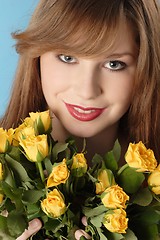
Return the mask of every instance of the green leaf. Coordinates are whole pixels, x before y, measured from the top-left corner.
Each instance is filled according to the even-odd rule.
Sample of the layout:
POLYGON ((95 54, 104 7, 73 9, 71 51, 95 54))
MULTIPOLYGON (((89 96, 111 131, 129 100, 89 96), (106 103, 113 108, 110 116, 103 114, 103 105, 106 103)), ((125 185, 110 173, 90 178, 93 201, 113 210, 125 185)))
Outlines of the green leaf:
POLYGON ((96 216, 91 218, 90 221, 94 226, 98 228, 99 226, 99 229, 102 225, 102 223, 105 213, 101 214, 100 214, 96 216))
POLYGON ((60 153, 66 150, 68 146, 68 143, 62 143, 58 142, 58 144, 57 142, 53 148, 53 153, 54 159, 57 159, 59 153, 60 153))
POLYGON ((16 185, 13 173, 11 169, 10 170, 8 166, 7 165, 7 164, 4 165, 5 178, 4 179, 6 183, 12 187, 16 187, 16 185))
POLYGON ((158 224, 160 221, 160 212, 156 211, 154 208, 150 207, 146 208, 148 207, 143 208, 144 212, 139 215, 137 220, 143 222, 145 224, 150 225, 156 223, 154 224, 158 224))
POLYGON ((109 170, 114 171, 118 170, 118 162, 120 158, 121 152, 121 148, 119 143, 117 139, 117 141, 115 143, 113 148, 112 151, 107 152, 104 156, 104 160, 105 162, 106 168, 111 169, 109 170))
POLYGON ((54 234, 58 232, 61 228, 63 229, 65 225, 65 224, 60 221, 57 219, 49 219, 49 221, 44 225, 45 229, 51 230, 54 234))
POLYGON ((97 178, 93 177, 88 171, 87 174, 89 178, 89 180, 90 180, 94 183, 96 183, 98 181, 97 178))
POLYGON ((63 226, 61 225, 61 221, 57 219, 51 219, 49 218, 47 222, 46 222, 44 226, 46 230, 51 230, 49 231, 53 230, 54 232, 55 229, 59 229, 59 226, 63 226))
POLYGON ((0 214, 0 232, 3 231, 7 229, 7 217, 5 216, 5 212, 4 213, 3 212, 0 214), (4 215, 3 215, 4 214, 4 215))
POLYGON ((22 198, 23 202, 28 203, 35 203, 43 197, 45 193, 43 189, 41 190, 26 190, 23 194, 22 198))
POLYGON ((140 191, 134 195, 133 199, 133 203, 137 204, 141 206, 147 206, 152 202, 153 198, 153 197, 149 189, 147 188, 143 188, 145 189, 140 189, 140 191))
POLYGON ((138 239, 135 235, 133 231, 128 228, 126 232, 126 234, 124 234, 125 240, 138 240, 138 239))
MULTIPOLYGON (((22 202, 22 194, 23 190, 19 188, 14 188, 10 187, 7 183, 3 182, 1 182, 1 185, 3 189, 3 191, 7 198, 9 198, 13 204, 13 207, 16 208, 17 211, 21 211, 21 213, 24 209, 24 206, 22 202)), ((9 203, 9 206, 6 202, 6 208, 7 206, 9 207, 11 206, 9 203)), ((6 209, 9 210, 8 208, 6 209)))
POLYGON ((22 164, 18 162, 10 156, 7 153, 5 156, 6 161, 12 170, 15 174, 16 176, 20 178, 20 181, 25 182, 31 181, 31 180, 28 175, 26 170, 22 165, 22 164))
POLYGON ((131 169, 128 165, 127 168, 126 166, 122 172, 120 169, 120 174, 118 176, 118 183, 123 189, 126 193, 128 193, 133 194, 137 192, 143 182, 145 178, 143 173, 137 172, 132 168, 131 169))
MULTIPOLYGON (((140 225, 142 224, 137 222, 137 223, 135 227, 134 229, 133 227, 133 230, 137 237, 137 239, 153 240, 157 240, 159 239, 159 235, 158 226, 156 224, 148 225, 140 225)), ((128 240, 130 240, 129 238, 128 240)))
POLYGON ((101 228, 97 228, 90 222, 90 218, 88 221, 88 225, 85 227, 85 231, 90 235, 92 236, 92 240, 100 240, 100 238, 101 228))
POLYGON ((116 171, 118 169, 118 165, 116 160, 114 156, 112 151, 110 152, 109 152, 104 155, 104 159, 106 168, 110 169, 112 171, 116 171))
POLYGON ((8 229, 10 233, 11 236, 16 237, 20 236, 24 231, 27 227, 28 223, 27 225, 27 220, 25 216, 23 214, 16 211, 11 211, 13 212, 10 212, 7 218, 7 223, 8 229))
POLYGON ((107 235, 107 239, 110 240, 120 240, 125 239, 123 235, 119 233, 114 233, 107 231, 109 232, 105 235, 107 235))
POLYGON ((114 150, 112 150, 116 160, 119 161, 121 154, 121 147, 119 142, 117 138, 117 140, 115 142, 113 149, 114 150))
POLYGON ((85 208, 83 209, 83 213, 84 213, 86 217, 91 217, 99 215, 107 211, 107 208, 103 205, 101 205, 97 207, 90 209, 92 208, 85 208))
POLYGON ((102 233, 102 229, 101 228, 97 228, 97 231, 100 237, 100 240, 108 240, 106 239, 110 240, 102 233))
POLYGON ((20 160, 22 156, 21 157, 21 152, 19 148, 20 147, 14 146, 13 147, 12 145, 11 150, 8 154, 11 158, 16 159, 17 161, 21 161, 20 160))
POLYGON ((45 132, 45 128, 42 120, 41 117, 37 117, 39 118, 35 121, 35 130, 38 131, 39 135, 42 134, 46 133, 45 132))
POLYGON ((18 191, 20 191, 20 192, 23 190, 19 190, 16 188, 12 188, 9 184, 4 181, 1 182, 1 187, 5 195, 12 200, 14 200, 17 195, 18 191))
POLYGON ((135 217, 134 215, 132 219, 131 217, 130 220, 129 225, 130 227, 136 235, 138 239, 142 239, 149 240, 153 239, 157 240, 159 239, 158 236, 159 232, 158 231, 158 225, 160 222, 160 216, 159 212, 155 211, 153 208, 149 207, 142 207, 138 209, 140 210, 139 211, 135 217))
POLYGON ((27 214, 29 221, 33 219, 38 217, 42 217, 41 214, 42 216, 42 212, 39 204, 27 204, 27 214))
POLYGON ((12 238, 9 233, 7 226, 7 218, 3 216, 0 215, 0 240, 3 239, 1 240, 5 239, 9 240, 7 239, 11 240, 9 239, 14 240, 16 240, 12 238))
POLYGON ((52 164, 50 159, 49 158, 45 158, 44 160, 44 164, 48 175, 52 172, 53 164, 52 164))
POLYGON ((92 160, 93 164, 98 165, 96 164, 101 164, 102 159, 103 160, 102 156, 96 153, 93 157, 92 160))

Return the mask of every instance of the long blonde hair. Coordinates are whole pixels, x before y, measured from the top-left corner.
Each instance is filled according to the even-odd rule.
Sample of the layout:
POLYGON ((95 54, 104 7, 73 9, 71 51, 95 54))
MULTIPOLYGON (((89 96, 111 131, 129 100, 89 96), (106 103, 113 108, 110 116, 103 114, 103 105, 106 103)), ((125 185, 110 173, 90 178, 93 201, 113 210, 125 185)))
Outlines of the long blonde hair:
POLYGON ((158 122, 160 118, 160 31, 159 26, 160 16, 159 3, 155 0, 86 0, 41 0, 38 5, 32 17, 28 27, 24 32, 17 32, 12 35, 17 41, 16 47, 17 51, 20 55, 18 66, 11 98, 9 105, 1 122, 3 127, 8 128, 12 126, 16 127, 19 123, 21 118, 25 118, 30 111, 42 111, 47 108, 47 104, 44 98, 41 85, 39 65, 39 58, 44 52, 54 50, 75 55, 88 57, 97 56, 102 54, 113 45, 116 38, 117 31, 122 21, 127 21, 133 29, 139 50, 133 95, 131 105, 126 115, 122 118, 121 125, 126 130, 129 140, 136 141, 142 140, 147 146, 152 148, 159 159, 160 157, 160 128, 158 122))

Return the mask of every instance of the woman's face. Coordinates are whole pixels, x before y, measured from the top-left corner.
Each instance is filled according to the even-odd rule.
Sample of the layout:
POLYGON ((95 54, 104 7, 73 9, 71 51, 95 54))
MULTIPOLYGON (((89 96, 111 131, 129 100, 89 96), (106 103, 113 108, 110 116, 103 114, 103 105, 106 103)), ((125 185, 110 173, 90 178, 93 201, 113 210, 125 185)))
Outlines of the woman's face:
POLYGON ((47 52, 41 56, 40 61, 42 89, 50 110, 52 111, 54 116, 53 121, 53 128, 56 130, 59 125, 70 134, 81 137, 92 137, 110 128, 116 127, 121 117, 125 114, 129 107, 131 101, 132 91, 136 67, 136 48, 133 34, 128 26, 124 25, 120 30, 113 49, 108 52, 103 56, 96 58, 80 58, 76 56, 71 56, 70 53, 64 55, 63 52, 47 52))

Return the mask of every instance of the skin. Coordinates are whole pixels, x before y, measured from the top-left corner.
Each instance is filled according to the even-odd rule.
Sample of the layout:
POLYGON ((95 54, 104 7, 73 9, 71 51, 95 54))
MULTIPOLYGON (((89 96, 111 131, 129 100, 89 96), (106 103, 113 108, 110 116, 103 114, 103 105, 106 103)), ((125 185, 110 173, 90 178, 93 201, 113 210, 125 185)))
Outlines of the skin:
POLYGON ((52 127, 53 125, 53 137, 57 140, 63 142, 68 136, 72 135, 77 138, 78 145, 81 147, 81 142, 83 138, 87 138, 87 152, 90 157, 93 155, 92 150, 94 145, 94 151, 100 154, 104 154, 108 150, 112 148, 118 134, 118 128, 119 120, 127 111, 131 101, 132 91, 134 80, 136 65, 136 47, 132 33, 127 25, 123 25, 118 34, 116 43, 112 49, 104 55, 97 58, 80 58, 76 56, 63 55, 63 53, 53 52, 47 52, 41 56, 40 66, 41 68, 41 73, 42 89, 50 110, 51 110, 53 118, 52 127), (65 103, 75 105, 79 109, 98 108, 103 109, 103 112, 96 118, 90 121, 82 121, 78 120, 71 115, 67 109, 65 103))
MULTIPOLYGON (((40 59, 41 79, 43 92, 53 117, 53 136, 55 140, 64 141, 68 136, 73 135, 76 139, 81 150, 83 138, 86 138, 87 146, 87 157, 91 157, 96 152, 102 154, 111 149, 118 135, 118 127, 120 118, 125 114, 129 107, 131 100, 133 86, 136 67, 136 46, 134 41, 134 37, 130 29, 132 29, 123 23, 118 35, 113 48, 104 55, 97 58, 80 58, 76 56, 70 56, 70 52, 64 56, 63 52, 47 52, 42 55, 40 59), (65 103, 69 104, 76 105, 79 111, 89 108, 103 108, 102 113, 94 119, 89 121, 81 121, 72 116, 68 110, 65 103)), ((18 240, 24 240, 35 232, 42 226, 39 222, 37 229, 34 231, 31 225, 27 231, 25 231, 25 236, 21 236, 18 240)), ((86 234, 80 230, 76 234, 76 239, 80 239, 81 236, 86 234)), ((87 113, 90 114, 89 110, 87 113)))

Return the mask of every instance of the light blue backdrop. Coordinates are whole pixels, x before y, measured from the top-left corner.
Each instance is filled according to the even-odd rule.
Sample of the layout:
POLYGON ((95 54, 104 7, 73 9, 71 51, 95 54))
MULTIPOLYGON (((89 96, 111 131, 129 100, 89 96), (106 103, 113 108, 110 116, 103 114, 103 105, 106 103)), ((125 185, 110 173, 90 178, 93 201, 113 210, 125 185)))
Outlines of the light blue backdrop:
POLYGON ((0 0, 0 116, 2 116, 6 108, 10 95, 10 91, 16 68, 18 57, 15 50, 13 46, 15 42, 12 40, 11 36, 11 32, 13 32, 17 30, 22 30, 26 27, 29 20, 35 7, 38 2, 38 0, 0 0))

